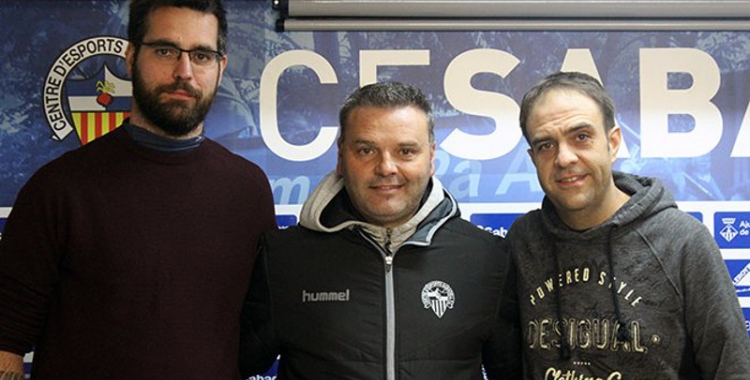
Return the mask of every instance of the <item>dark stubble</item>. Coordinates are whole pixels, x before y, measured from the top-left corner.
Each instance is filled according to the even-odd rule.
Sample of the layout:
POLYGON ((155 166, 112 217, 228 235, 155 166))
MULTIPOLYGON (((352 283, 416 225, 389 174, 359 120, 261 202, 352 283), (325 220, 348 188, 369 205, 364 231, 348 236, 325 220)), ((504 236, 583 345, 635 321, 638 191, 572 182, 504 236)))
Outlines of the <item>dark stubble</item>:
POLYGON ((158 86, 152 91, 148 89, 141 76, 136 57, 132 73, 133 98, 143 116, 153 125, 162 130, 169 136, 178 137, 185 136, 194 131, 205 118, 211 107, 218 85, 218 72, 217 76, 217 85, 210 94, 206 94, 187 83, 178 79, 172 84, 158 86), (179 90, 184 91, 197 100, 192 107, 187 101, 178 100, 160 101, 160 94, 179 90))

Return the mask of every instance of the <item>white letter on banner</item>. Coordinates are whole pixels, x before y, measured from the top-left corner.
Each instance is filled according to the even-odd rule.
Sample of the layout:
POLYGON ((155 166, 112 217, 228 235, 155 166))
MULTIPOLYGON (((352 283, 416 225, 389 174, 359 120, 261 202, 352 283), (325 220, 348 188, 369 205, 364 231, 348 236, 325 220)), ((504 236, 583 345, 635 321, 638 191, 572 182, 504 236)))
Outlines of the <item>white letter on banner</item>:
POLYGON ((520 63, 516 57, 506 52, 494 49, 475 49, 463 53, 453 59, 446 69, 444 80, 444 89, 447 100, 458 110, 474 115, 491 117, 495 122, 495 130, 489 134, 479 135, 470 134, 457 129, 450 133, 439 147, 457 157, 476 160, 488 160, 498 158, 512 151, 518 144, 522 136, 518 123, 519 107, 511 97, 496 93, 474 89, 471 85, 471 78, 478 73, 494 73, 504 78, 520 63))
MULTIPOLYGON (((566 72, 581 72, 589 75, 593 77, 603 84, 597 68, 589 49, 568 49, 561 68, 561 71, 566 72)), ((619 158, 626 158, 630 157, 628 148, 624 140, 624 130, 623 132, 623 143, 621 143, 617 156, 619 158)), ((615 121, 618 126, 620 125, 615 121)))
POLYGON ((717 146, 722 134, 723 122, 721 113, 711 100, 716 94, 720 86, 720 74, 718 66, 711 56, 701 50, 686 48, 655 48, 640 50, 641 122, 641 157, 698 157, 708 153, 717 146), (694 127, 690 132, 669 132, 669 114, 691 115, 694 120, 694 127), (692 77, 693 83, 689 89, 668 89, 668 73, 686 73, 692 77))
POLYGON ((360 87, 377 82, 377 68, 380 66, 424 66, 430 64, 430 50, 360 50, 360 87))
POLYGON ((293 145, 284 140, 279 130, 277 114, 277 92, 279 79, 285 70, 294 66, 303 65, 313 70, 318 76, 322 84, 338 83, 335 71, 326 59, 315 52, 303 50, 293 50, 281 54, 271 60, 264 69, 261 76, 259 101, 260 105, 260 130, 263 140, 270 150, 282 158, 292 161, 308 161, 321 156, 334 144, 337 136, 338 127, 323 126, 315 140, 305 145, 293 145))
POLYGON ((739 129, 735 144, 730 157, 750 157, 750 105, 749 103, 739 129))

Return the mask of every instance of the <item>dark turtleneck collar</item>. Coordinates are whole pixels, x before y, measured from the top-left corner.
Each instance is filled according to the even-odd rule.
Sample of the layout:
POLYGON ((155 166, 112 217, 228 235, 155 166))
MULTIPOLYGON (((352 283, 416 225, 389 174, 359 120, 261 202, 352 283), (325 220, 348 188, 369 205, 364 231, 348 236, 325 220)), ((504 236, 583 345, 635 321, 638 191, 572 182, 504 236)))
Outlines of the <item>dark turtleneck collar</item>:
POLYGON ((193 138, 187 139, 181 139, 169 138, 157 135, 145 129, 130 123, 129 119, 124 122, 122 126, 126 131, 130 137, 134 141, 139 145, 161 152, 176 153, 189 151, 198 147, 205 138, 203 134, 193 138))

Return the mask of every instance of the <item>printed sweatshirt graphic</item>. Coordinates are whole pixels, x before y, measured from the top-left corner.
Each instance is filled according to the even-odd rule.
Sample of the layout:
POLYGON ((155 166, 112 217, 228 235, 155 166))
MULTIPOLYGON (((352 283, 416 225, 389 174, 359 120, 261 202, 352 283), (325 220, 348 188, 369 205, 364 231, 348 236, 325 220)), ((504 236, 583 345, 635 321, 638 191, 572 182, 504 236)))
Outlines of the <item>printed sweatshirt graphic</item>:
POLYGON ((593 379, 628 380, 664 379, 750 379, 750 344, 744 328, 744 320, 720 252, 707 228, 694 218, 678 210, 673 199, 657 180, 615 172, 617 187, 631 195, 631 199, 609 220, 600 226, 583 232, 570 230, 562 222, 546 197, 541 208, 518 219, 510 230, 508 237, 519 277, 518 290, 524 340, 524 375, 526 379, 563 380, 593 379))

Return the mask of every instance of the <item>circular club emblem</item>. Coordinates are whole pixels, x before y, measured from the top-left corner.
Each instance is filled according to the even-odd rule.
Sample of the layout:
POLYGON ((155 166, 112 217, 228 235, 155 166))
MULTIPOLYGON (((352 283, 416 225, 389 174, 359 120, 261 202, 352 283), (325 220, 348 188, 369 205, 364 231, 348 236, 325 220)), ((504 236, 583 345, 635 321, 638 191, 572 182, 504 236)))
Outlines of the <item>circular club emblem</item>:
POLYGON ((115 76, 104 63, 97 72, 86 78, 68 79, 69 74, 84 61, 97 56, 109 55, 125 59, 125 52, 129 42, 125 39, 112 36, 98 36, 79 41, 65 49, 56 59, 49 70, 45 79, 42 97, 46 120, 53 134, 52 138, 59 141, 67 137, 71 132, 76 131, 83 144, 103 135, 116 127, 129 113, 130 99, 132 88, 130 81, 115 76))
POLYGON ((455 301, 455 295, 451 287, 447 283, 440 281, 431 281, 423 287, 421 294, 421 298, 424 308, 432 310, 438 318, 442 318, 446 311, 453 308, 455 301))

